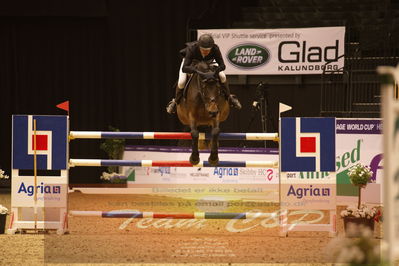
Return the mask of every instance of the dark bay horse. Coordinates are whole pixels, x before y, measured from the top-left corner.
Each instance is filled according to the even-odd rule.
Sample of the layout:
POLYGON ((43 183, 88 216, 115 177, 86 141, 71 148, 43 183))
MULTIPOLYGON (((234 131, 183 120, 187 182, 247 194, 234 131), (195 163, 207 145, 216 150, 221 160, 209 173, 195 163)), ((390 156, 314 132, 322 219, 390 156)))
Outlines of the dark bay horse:
MULTIPOLYGON (((199 74, 194 73, 188 85, 186 95, 180 102, 177 107, 177 114, 182 124, 190 126, 192 139, 192 152, 189 160, 191 164, 196 165, 200 162, 198 147, 199 132, 197 126, 212 126, 211 135, 211 152, 208 161, 212 166, 216 166, 219 162, 218 153, 218 139, 220 131, 219 125, 222 121, 226 120, 229 114, 229 104, 222 92, 220 81, 216 78, 206 79, 199 74)), ((196 65, 196 69, 203 73, 206 73, 212 71, 211 67, 205 62, 200 61, 196 65)))

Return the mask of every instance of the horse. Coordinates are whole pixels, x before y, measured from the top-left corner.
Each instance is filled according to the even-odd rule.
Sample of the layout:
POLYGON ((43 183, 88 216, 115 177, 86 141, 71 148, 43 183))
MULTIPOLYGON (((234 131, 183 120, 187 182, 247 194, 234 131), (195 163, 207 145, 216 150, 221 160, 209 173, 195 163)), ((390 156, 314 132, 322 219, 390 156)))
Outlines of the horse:
MULTIPOLYGON (((177 106, 177 114, 181 123, 190 127, 192 140, 192 152, 189 159, 190 163, 194 165, 198 164, 200 160, 199 156, 198 145, 199 135, 198 126, 211 126, 211 152, 208 161, 212 166, 216 166, 219 162, 218 153, 218 139, 220 131, 219 125, 229 117, 230 107, 228 102, 222 90, 220 81, 216 77, 207 79, 198 73, 194 73, 188 84, 183 98, 177 106)), ((212 67, 206 62, 200 61, 195 64, 196 69, 203 73, 207 73, 212 71, 212 67)))

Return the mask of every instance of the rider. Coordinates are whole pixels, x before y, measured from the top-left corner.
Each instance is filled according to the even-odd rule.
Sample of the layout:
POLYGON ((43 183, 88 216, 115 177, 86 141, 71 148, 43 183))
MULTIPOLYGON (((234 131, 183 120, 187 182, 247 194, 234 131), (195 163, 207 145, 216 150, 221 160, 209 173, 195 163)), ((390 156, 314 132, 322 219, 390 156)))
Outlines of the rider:
POLYGON ((218 65, 217 65, 215 73, 200 73, 207 78, 214 77, 217 73, 222 84, 221 86, 226 97, 232 106, 238 109, 241 109, 241 105, 237 98, 229 93, 230 91, 226 83, 226 76, 223 71, 226 67, 219 48, 217 44, 215 44, 213 37, 209 34, 202 34, 198 41, 187 43, 187 47, 181 51, 184 56, 179 72, 179 77, 177 86, 176 97, 170 101, 166 108, 167 112, 171 114, 176 112, 176 106, 180 101, 182 97, 187 78, 187 73, 192 74, 198 72, 192 64, 193 60, 204 61, 211 61, 215 60, 218 65))

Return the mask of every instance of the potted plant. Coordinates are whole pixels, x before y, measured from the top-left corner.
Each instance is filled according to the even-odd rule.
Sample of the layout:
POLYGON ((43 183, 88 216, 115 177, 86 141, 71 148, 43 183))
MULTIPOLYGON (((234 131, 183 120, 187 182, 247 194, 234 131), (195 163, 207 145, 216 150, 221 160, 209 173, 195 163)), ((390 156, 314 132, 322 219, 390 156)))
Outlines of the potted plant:
MULTIPOLYGON (((4 206, 0 204, 0 234, 4 234, 5 227, 6 221, 6 217, 8 213, 8 209, 4 206)), ((10 179, 9 178, 9 176, 5 174, 4 170, 0 169, 0 180, 10 179)))
POLYGON ((127 177, 124 175, 119 174, 114 172, 111 173, 103 172, 101 177, 99 178, 102 180, 106 183, 109 184, 115 184, 115 186, 119 186, 122 185, 122 187, 127 184, 127 177))
POLYGON ((8 213, 8 209, 4 206, 0 204, 0 234, 4 234, 5 230, 6 221, 6 217, 8 213))
POLYGON ((6 175, 4 170, 0 169, 0 181, 3 180, 7 180, 10 178, 8 177, 10 176, 6 175))
POLYGON ((371 207, 371 208, 364 204, 361 204, 361 193, 362 189, 366 187, 368 183, 372 182, 371 178, 373 174, 369 166, 363 165, 359 163, 350 168, 348 172, 349 179, 352 184, 358 187, 359 191, 357 207, 348 206, 346 209, 341 212, 341 217, 343 217, 345 230, 347 234, 353 235, 353 229, 352 232, 348 233, 348 229, 350 224, 361 225, 369 228, 374 231, 374 223, 379 222, 382 218, 381 212, 380 208, 376 207, 371 207))
MULTIPOLYGON (((125 144, 125 139, 106 139, 100 146, 100 148, 107 153, 109 159, 118 160, 122 158, 124 150, 125 144)), ((119 174, 119 166, 107 166, 107 172, 103 172, 100 178, 102 180, 107 184, 112 184, 112 186, 117 186, 121 187, 126 186, 127 182, 127 177, 122 174, 119 174)), ((115 132, 119 132, 119 129, 109 126, 109 129, 115 132)))

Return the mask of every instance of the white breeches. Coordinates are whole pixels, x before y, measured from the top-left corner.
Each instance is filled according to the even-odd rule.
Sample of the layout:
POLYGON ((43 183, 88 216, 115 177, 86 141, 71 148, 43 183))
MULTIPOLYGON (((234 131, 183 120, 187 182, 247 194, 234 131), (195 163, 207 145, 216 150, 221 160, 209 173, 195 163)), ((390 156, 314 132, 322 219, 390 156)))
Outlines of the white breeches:
POLYGON ((183 59, 179 70, 178 87, 178 88, 183 89, 185 85, 187 77, 187 73, 182 72, 182 68, 184 63, 184 57, 183 59))
MULTIPOLYGON (((178 87, 181 89, 183 89, 186 83, 187 77, 187 73, 184 73, 182 70, 183 65, 184 63, 184 59, 183 59, 179 70, 178 87)), ((219 77, 221 82, 224 83, 226 82, 226 76, 223 70, 219 72, 219 77)))

